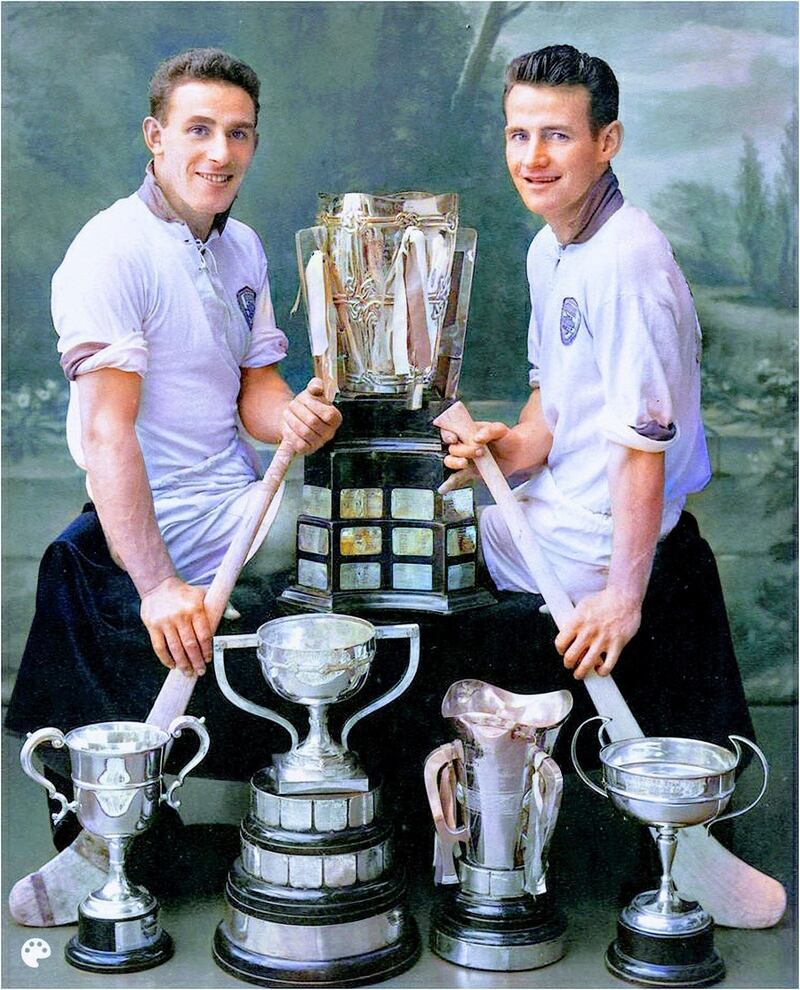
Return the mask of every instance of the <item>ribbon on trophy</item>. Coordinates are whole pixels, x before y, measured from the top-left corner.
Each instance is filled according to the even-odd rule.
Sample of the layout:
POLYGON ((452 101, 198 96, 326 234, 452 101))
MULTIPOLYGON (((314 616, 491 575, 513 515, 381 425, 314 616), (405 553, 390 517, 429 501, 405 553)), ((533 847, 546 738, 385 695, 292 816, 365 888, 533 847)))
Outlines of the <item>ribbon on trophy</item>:
POLYGON ((389 280, 394 290, 394 302, 391 321, 391 349, 395 374, 409 375, 412 367, 423 372, 431 366, 436 340, 436 325, 431 312, 428 296, 429 274, 426 253, 426 237, 418 227, 409 226, 404 230, 389 280))
POLYGON ((330 381, 338 388, 337 347, 337 333, 332 328, 335 324, 335 317, 331 319, 331 312, 333 296, 331 289, 330 268, 329 262, 324 253, 318 250, 313 252, 305 270, 305 276, 308 310, 309 333, 316 374, 324 381, 330 381))
POLYGON ((547 851, 553 835, 560 806, 563 787, 563 778, 557 763, 543 750, 537 750, 533 760, 533 771, 530 789, 523 803, 527 808, 527 825, 524 835, 523 855, 525 876, 524 889, 533 896, 540 895, 546 892, 547 851))

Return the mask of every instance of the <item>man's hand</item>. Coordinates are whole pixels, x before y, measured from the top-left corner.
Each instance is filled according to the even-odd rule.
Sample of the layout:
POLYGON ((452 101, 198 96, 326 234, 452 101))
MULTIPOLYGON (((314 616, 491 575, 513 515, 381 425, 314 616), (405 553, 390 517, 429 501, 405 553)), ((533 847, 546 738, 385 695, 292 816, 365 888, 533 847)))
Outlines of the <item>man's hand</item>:
POLYGON ((615 588, 607 588, 584 599, 577 605, 572 618, 561 630, 555 641, 556 650, 564 656, 564 667, 574 670, 575 679, 582 679, 592 670, 596 668, 599 675, 604 676, 611 673, 623 649, 636 633, 641 621, 641 600, 636 596, 629 596, 615 588))
POLYGON ((337 408, 324 400, 324 387, 320 378, 312 378, 305 389, 292 399, 283 410, 282 436, 291 443, 297 454, 311 454, 332 439, 342 420, 341 414, 337 408))
POLYGON ((186 584, 179 577, 169 577, 142 597, 140 615, 148 631, 154 651, 162 663, 169 668, 176 667, 185 673, 202 676, 211 657, 212 643, 212 632, 204 607, 205 589, 186 584))
MULTIPOLYGON (((477 476, 477 471, 474 466, 474 460, 483 455, 485 446, 501 440, 510 433, 510 429, 506 424, 499 422, 478 422, 472 442, 468 443, 462 443, 457 435, 447 430, 441 430, 442 441, 449 446, 449 450, 444 460, 445 466, 455 471, 469 470, 472 477, 477 476)), ((497 457, 503 456, 494 447, 492 453, 497 457)))

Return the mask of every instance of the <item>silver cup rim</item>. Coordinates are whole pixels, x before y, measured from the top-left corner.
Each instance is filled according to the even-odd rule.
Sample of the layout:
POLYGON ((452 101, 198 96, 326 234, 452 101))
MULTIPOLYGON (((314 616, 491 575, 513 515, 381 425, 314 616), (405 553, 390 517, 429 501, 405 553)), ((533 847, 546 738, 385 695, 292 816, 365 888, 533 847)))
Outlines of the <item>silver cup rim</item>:
POLYGON ((65 740, 66 744, 70 750, 94 756, 124 756, 141 754, 162 747, 169 741, 170 737, 166 731, 152 724, 130 720, 109 720, 77 727, 65 734, 65 740), (87 745, 80 737, 89 733, 93 730, 97 732, 113 730, 122 732, 141 730, 145 730, 151 740, 155 737, 155 742, 142 741, 141 743, 130 748, 121 749, 112 745, 96 747, 87 745))
POLYGON ((704 768, 695 773, 680 774, 682 780, 704 779, 710 776, 721 776, 734 770, 740 761, 737 754, 722 746, 702 740, 684 737, 666 736, 648 736, 619 740, 609 743, 600 750, 599 757, 604 768, 644 778, 652 778, 652 774, 646 770, 634 768, 619 763, 611 762, 608 757, 617 753, 634 744, 641 744, 646 742, 659 743, 685 743, 700 747, 707 752, 715 753, 721 760, 730 764, 728 766, 704 768))
POLYGON ((281 617, 265 622, 259 627, 256 634, 261 645, 272 647, 296 653, 316 653, 322 651, 335 652, 335 651, 352 649, 366 644, 375 638, 375 626, 366 619, 337 613, 324 613, 281 617), (298 625, 333 625, 346 623, 363 629, 364 636, 346 644, 319 647, 286 645, 276 641, 276 637, 271 636, 273 632, 279 635, 285 629, 298 625))

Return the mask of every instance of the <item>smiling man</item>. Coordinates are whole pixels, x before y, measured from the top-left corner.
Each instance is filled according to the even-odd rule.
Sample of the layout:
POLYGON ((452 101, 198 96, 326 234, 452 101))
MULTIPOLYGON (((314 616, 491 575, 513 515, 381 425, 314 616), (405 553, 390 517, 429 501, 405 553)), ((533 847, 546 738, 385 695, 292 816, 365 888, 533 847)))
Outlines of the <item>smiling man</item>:
MULTIPOLYGON (((622 145, 617 80, 606 62, 561 44, 517 57, 507 68, 504 96, 506 159, 511 178, 526 208, 547 222, 531 243, 527 261, 531 306, 528 342, 530 396, 516 425, 481 423, 473 444, 463 444, 446 432, 449 468, 475 473, 470 463, 487 443, 505 474, 528 476, 515 493, 556 573, 577 606, 572 619, 554 641, 566 667, 579 680, 592 670, 607 676, 623 656, 617 673, 643 725, 653 731, 695 735, 724 743, 727 730, 752 734, 713 556, 684 507, 688 494, 702 490, 711 474, 700 410, 700 331, 690 291, 666 239, 645 212, 625 202, 610 164, 622 145)), ((481 518, 484 558, 491 576, 500 590, 537 593, 538 589, 495 507, 488 507, 481 518)))
MULTIPOLYGON (((40 570, 36 612, 8 713, 6 727, 23 733, 48 724, 68 729, 104 719, 145 719, 162 679, 152 649, 164 665, 203 675, 211 657, 212 635, 202 600, 261 474, 261 465, 238 423, 255 439, 273 443, 287 438, 299 454, 313 452, 333 436, 342 416, 323 399, 322 383, 315 379, 295 398, 277 369, 288 345, 273 316, 266 256, 256 233, 228 215, 257 148, 259 79, 249 66, 216 49, 193 49, 160 64, 150 85, 150 112, 142 128, 151 157, 142 186, 89 221, 74 240, 52 281, 52 309, 62 367, 72 387, 66 434, 73 457, 85 469, 92 502, 46 551, 40 570)), ((61 924, 74 919, 77 902, 97 880, 104 850, 83 835, 77 845, 16 886, 11 896, 12 915, 25 924, 61 924)), ((56 847, 68 845, 79 829, 71 814, 55 832, 56 847)), ((220 767, 237 745, 219 747, 220 767)), ((58 775, 59 790, 69 789, 69 781, 58 775)))

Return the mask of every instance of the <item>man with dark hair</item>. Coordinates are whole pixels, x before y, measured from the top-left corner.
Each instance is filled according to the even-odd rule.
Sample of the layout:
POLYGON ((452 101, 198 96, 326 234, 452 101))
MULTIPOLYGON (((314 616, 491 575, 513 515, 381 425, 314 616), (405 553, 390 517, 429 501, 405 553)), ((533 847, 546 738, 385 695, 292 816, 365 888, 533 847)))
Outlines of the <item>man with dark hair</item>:
MULTIPOLYGON (((140 190, 96 215, 77 235, 52 281, 52 309, 61 360, 71 391, 67 430, 70 452, 85 471, 92 502, 47 550, 40 569, 37 608, 7 716, 7 727, 19 733, 54 724, 63 730, 107 719, 145 719, 162 680, 152 650, 164 665, 203 675, 211 656, 212 636, 203 596, 248 505, 262 468, 254 450, 240 434, 239 421, 252 437, 271 444, 287 438, 298 453, 311 453, 333 437, 342 416, 323 399, 322 383, 316 378, 295 398, 277 369, 288 347, 272 310, 267 260, 257 234, 228 215, 257 147, 258 80, 252 69, 223 52, 199 48, 174 57, 158 68, 150 88, 153 113, 143 121, 144 140, 152 156, 140 190)), ((25 924, 61 924, 74 920, 77 903, 98 881, 105 849, 83 833, 71 846, 79 827, 71 814, 53 835, 63 854, 15 886, 10 901, 13 917, 25 924)), ((70 785, 54 753, 51 769, 62 792, 70 785)), ((211 691, 194 695, 203 713, 211 691)), ((236 744, 218 746, 220 759, 236 744)))
MULTIPOLYGON (((684 507, 688 494, 702 490, 711 474, 700 411, 700 331, 690 291, 665 238, 645 212, 625 202, 610 164, 622 145, 617 82, 607 63, 561 44, 520 56, 508 66, 504 93, 506 162, 524 206, 548 223, 533 239, 526 262, 532 305, 528 341, 530 395, 516 425, 480 423, 474 443, 464 444, 447 432, 447 466, 473 475, 471 463, 488 443, 505 475, 528 475, 515 493, 556 573, 576 605, 574 616, 561 630, 554 644, 578 680, 592 670, 607 676, 619 662, 618 678, 646 732, 701 736, 724 744, 729 730, 753 736, 712 554, 684 507)), ((481 518, 484 557, 489 572, 500 591, 539 592, 496 507, 488 507, 481 518)))

